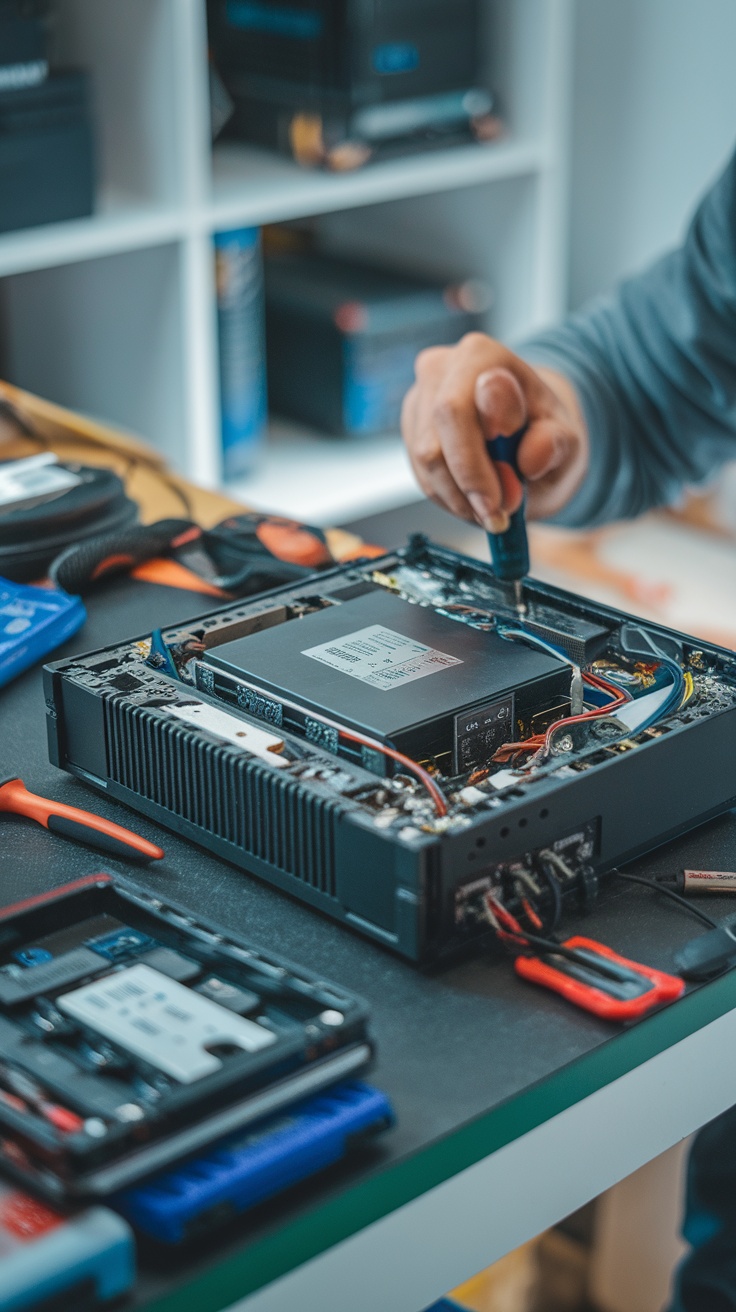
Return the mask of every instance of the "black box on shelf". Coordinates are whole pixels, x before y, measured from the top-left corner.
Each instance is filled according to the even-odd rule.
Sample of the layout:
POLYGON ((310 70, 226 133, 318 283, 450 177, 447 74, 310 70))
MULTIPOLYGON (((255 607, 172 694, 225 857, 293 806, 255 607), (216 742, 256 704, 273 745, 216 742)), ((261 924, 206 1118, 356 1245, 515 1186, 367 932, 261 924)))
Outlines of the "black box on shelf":
POLYGON ((277 255, 266 259, 266 327, 269 404, 274 411, 334 435, 361 436, 398 428, 402 400, 412 382, 415 356, 424 347, 454 343, 465 333, 482 327, 481 313, 487 294, 482 283, 450 285, 315 253, 277 255))
POLYGON ((45 5, 37 0, 0 0, 0 92, 36 85, 44 80, 48 72, 46 42, 45 5))
POLYGON ((209 0, 210 45, 217 70, 235 106, 226 130, 229 135, 286 151, 301 163, 343 169, 357 166, 370 157, 460 139, 488 138, 498 130, 491 95, 484 86, 479 62, 482 45, 480 0, 298 0, 284 4, 276 0, 209 0))
POLYGON ((82 71, 55 72, 38 85, 0 94, 0 232, 91 215, 94 207, 95 179, 93 129, 88 75, 82 71))

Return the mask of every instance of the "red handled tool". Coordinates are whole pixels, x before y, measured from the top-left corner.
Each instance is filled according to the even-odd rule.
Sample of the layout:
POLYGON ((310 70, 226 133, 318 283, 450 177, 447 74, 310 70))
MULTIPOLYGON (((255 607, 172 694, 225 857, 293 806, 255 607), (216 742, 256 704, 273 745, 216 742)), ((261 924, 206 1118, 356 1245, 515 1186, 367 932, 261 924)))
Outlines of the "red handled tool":
POLYGON ((560 943, 526 931, 508 909, 491 894, 486 894, 484 900, 488 917, 500 941, 521 954, 515 957, 514 969, 521 977, 556 992, 573 1004, 605 1019, 620 1022, 637 1019, 651 1009, 681 997, 685 987, 684 980, 620 956, 601 942, 583 937, 574 937, 560 943))
POLYGON ((583 937, 572 937, 559 945, 575 957, 556 955, 551 951, 540 956, 518 956, 514 963, 517 974, 530 981, 555 991, 575 1005, 607 1020, 625 1021, 639 1018, 652 1008, 679 998, 685 989, 684 980, 620 956, 600 942, 583 937))
POLYGON ((163 858, 164 853, 161 848, 130 831, 97 815, 31 793, 19 778, 0 779, 0 812, 24 816, 37 822, 52 832, 99 850, 109 855, 142 863, 146 863, 163 858))

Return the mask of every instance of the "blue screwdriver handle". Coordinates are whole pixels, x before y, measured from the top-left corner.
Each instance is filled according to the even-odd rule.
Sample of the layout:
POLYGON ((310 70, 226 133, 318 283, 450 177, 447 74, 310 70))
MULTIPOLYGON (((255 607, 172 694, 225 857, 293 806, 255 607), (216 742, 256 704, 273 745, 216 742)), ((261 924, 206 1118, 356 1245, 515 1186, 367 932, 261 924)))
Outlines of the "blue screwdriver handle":
MULTIPOLYGON (((500 580, 514 582, 523 579, 529 572, 530 565, 525 513, 525 496, 521 506, 511 515, 508 529, 502 534, 487 533, 494 572, 500 580)), ((529 426, 525 424, 512 435, 499 435, 487 441, 486 445, 489 456, 496 463, 502 462, 508 464, 521 480, 517 459, 519 446, 529 426)))

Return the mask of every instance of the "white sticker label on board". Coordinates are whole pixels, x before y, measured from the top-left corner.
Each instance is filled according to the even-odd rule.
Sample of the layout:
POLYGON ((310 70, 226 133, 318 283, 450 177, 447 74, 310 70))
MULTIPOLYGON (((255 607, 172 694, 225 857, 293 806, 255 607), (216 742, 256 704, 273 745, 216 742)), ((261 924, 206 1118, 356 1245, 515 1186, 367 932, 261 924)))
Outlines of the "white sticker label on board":
POLYGON ((191 1083, 220 1069, 223 1063, 215 1050, 222 1045, 240 1048, 247 1052, 255 1052, 276 1042, 276 1035, 254 1021, 243 1018, 144 964, 139 963, 69 992, 57 999, 59 1009, 182 1083, 191 1083))
POLYGON ((381 625, 375 624, 306 650, 302 654, 323 663, 340 672, 351 676, 380 690, 388 690, 462 663, 459 659, 381 625))

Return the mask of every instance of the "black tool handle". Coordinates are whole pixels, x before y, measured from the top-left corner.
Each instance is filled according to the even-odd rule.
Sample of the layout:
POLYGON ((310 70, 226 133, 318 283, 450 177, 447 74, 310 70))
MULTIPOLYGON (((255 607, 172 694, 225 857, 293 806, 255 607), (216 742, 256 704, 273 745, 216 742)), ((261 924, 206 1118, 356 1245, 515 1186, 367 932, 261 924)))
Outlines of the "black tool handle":
POLYGON ((499 579, 506 582, 524 579, 529 574, 530 562, 524 503, 510 517, 509 526, 505 532, 500 534, 488 534, 489 545, 494 572, 499 579))
POLYGON ((55 586, 72 595, 81 595, 91 584, 114 573, 127 571, 158 555, 165 554, 186 534, 200 532, 191 520, 179 519, 166 519, 147 525, 137 525, 116 533, 104 534, 67 548, 53 561, 48 576, 55 586))
POLYGON ((110 856, 134 861, 141 864, 147 864, 153 860, 160 859, 162 852, 131 833, 131 842, 86 823, 56 814, 48 816, 47 825, 48 830, 63 837, 100 851, 110 856))
POLYGON ((708 931, 687 943, 674 957, 678 971, 685 979, 699 981, 710 979, 732 967, 736 961, 736 940, 726 927, 722 927, 708 931))
MULTIPOLYGON (((498 578, 504 581, 516 581, 525 578, 529 572, 530 564, 524 499, 521 505, 511 516, 507 530, 500 534, 489 533, 488 538, 494 572, 498 578)), ((486 443, 488 453, 494 461, 506 463, 522 481, 518 465, 518 448, 529 426, 525 424, 510 436, 500 435, 486 443)))

